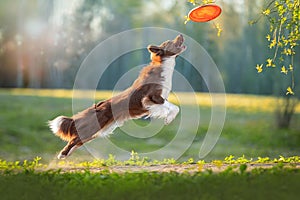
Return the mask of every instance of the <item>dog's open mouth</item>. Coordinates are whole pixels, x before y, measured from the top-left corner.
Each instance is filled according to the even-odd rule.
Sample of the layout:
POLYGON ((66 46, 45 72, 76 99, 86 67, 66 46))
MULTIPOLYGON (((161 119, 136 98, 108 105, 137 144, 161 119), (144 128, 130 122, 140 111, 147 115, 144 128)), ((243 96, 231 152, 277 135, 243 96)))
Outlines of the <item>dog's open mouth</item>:
POLYGON ((186 47, 187 46, 183 45, 184 41, 184 39, 182 35, 181 34, 177 36, 173 41, 174 43, 176 48, 180 48, 182 51, 186 49, 186 47))
POLYGON ((181 48, 185 48, 184 44, 183 46, 184 40, 184 39, 182 35, 181 34, 179 35, 174 39, 174 43, 176 47, 181 48))

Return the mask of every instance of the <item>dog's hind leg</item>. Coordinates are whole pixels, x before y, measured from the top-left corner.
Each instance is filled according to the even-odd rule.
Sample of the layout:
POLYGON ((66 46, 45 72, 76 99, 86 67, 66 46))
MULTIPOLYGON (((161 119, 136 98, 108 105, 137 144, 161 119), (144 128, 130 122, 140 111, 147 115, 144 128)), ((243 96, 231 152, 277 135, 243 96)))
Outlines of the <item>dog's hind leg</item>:
POLYGON ((75 137, 75 138, 68 142, 68 143, 61 151, 57 157, 59 159, 63 159, 69 156, 74 150, 83 145, 83 143, 79 137, 75 137))

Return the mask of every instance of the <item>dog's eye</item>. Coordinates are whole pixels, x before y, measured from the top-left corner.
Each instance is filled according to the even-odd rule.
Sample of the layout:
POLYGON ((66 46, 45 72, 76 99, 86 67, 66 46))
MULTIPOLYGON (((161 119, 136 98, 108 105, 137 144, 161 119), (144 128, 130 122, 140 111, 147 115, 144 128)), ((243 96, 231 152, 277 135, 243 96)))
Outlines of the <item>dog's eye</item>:
POLYGON ((165 55, 164 54, 164 50, 160 49, 159 49, 156 54, 156 55, 161 56, 165 55))

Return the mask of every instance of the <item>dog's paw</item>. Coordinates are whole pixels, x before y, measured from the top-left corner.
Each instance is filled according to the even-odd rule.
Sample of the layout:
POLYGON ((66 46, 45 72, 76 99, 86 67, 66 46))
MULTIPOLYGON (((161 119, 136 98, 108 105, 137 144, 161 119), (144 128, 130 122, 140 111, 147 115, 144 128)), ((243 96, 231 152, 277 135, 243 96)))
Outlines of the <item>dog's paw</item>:
POLYGON ((173 106, 171 111, 164 120, 164 124, 167 125, 171 123, 176 117, 179 111, 179 108, 177 106, 173 106))
POLYGON ((169 124, 175 119, 176 115, 168 115, 164 120, 164 124, 167 125, 169 124))
POLYGON ((59 153, 57 157, 59 159, 64 159, 68 156, 61 154, 63 153, 59 153))

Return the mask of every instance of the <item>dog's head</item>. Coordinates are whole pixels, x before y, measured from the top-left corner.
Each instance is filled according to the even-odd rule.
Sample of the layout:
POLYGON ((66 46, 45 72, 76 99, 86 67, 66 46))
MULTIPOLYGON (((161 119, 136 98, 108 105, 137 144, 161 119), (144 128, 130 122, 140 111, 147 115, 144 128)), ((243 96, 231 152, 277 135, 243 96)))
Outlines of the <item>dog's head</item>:
POLYGON ((180 34, 173 40, 169 40, 164 42, 158 46, 154 45, 150 45, 149 44, 148 49, 151 54, 152 58, 154 57, 152 56, 159 56, 162 60, 167 57, 177 56, 187 49, 185 45, 183 45, 184 39, 182 35, 180 34))

